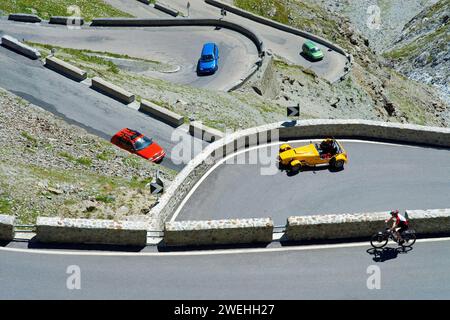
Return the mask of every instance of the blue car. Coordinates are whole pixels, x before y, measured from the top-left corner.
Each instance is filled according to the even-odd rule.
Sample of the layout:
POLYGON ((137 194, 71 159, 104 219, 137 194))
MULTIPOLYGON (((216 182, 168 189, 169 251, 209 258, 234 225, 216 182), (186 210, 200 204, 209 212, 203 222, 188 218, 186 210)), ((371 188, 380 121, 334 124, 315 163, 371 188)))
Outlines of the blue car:
POLYGON ((200 59, 199 59, 197 71, 199 75, 210 74, 214 74, 218 69, 219 50, 217 45, 214 43, 206 43, 203 47, 200 59))

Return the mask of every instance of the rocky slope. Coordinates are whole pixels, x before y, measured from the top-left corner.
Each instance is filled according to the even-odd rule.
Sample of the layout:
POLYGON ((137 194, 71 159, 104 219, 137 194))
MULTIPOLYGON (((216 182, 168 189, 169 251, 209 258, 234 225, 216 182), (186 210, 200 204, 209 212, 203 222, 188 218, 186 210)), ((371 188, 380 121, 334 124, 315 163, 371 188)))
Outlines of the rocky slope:
POLYGON ((412 19, 424 9, 438 2, 440 0, 360 0, 356 1, 352 0, 319 0, 317 3, 329 10, 337 13, 348 18, 354 27, 369 40, 370 48, 379 53, 390 49, 397 40, 402 31, 403 27, 412 19))
MULTIPOLYGON (((353 55, 354 63, 352 71, 344 82, 332 85, 314 76, 310 71, 278 61, 277 73, 281 86, 281 94, 272 101, 278 104, 300 104, 306 112, 305 116, 328 118, 352 118, 379 119, 385 121, 395 121, 437 126, 448 126, 450 122, 449 104, 441 99, 439 91, 429 85, 420 83, 409 79, 393 69, 393 64, 375 51, 371 46, 371 40, 361 33, 349 17, 344 16, 338 12, 311 0, 298 1, 294 0, 266 0, 261 2, 256 0, 235 0, 235 4, 267 17, 319 35, 336 43, 353 55), (282 5, 283 10, 277 10, 282 5)), ((341 6, 347 2, 331 1, 341 6)), ((251 88, 247 87, 247 92, 252 92, 251 88)))
POLYGON ((440 0, 439 2, 425 9, 406 24, 396 44, 389 52, 385 53, 386 57, 392 60, 397 70, 413 79, 437 86, 442 91, 442 95, 450 104, 450 87, 449 89, 450 75, 450 0, 440 0))
POLYGON ((37 216, 50 216, 119 219, 146 219, 150 208, 155 200, 146 185, 154 176, 157 168, 160 168, 162 177, 171 180, 175 173, 123 151, 106 141, 87 133, 84 129, 68 124, 51 114, 15 96, 0 88, 0 213, 16 215, 20 223, 34 223, 37 216))

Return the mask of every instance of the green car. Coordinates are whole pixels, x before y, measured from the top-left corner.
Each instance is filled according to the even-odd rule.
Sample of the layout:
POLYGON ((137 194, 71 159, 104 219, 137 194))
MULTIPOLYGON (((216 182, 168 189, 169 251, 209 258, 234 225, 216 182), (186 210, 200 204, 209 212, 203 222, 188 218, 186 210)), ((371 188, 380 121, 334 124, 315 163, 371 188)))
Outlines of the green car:
POLYGON ((303 54, 307 57, 312 60, 319 60, 323 58, 324 56, 323 52, 320 49, 315 43, 309 40, 305 42, 302 47, 303 54))

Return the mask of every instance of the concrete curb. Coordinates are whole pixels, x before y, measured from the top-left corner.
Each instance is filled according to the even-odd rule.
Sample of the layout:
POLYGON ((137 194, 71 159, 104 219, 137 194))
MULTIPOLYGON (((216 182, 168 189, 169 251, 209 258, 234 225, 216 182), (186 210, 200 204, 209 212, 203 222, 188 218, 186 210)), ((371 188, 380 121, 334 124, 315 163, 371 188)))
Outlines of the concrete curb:
POLYGON ((179 11, 175 9, 174 9, 167 5, 159 2, 156 2, 154 6, 154 8, 170 15, 174 17, 176 17, 179 15, 179 11))
POLYGON ((14 238, 15 232, 14 234, 14 229, 15 217, 13 216, 0 214, 0 241, 12 241, 14 238))
POLYGON ((164 108, 146 100, 142 100, 140 106, 139 111, 147 114, 156 118, 161 121, 166 123, 174 127, 180 127, 184 122, 184 117, 164 108))
POLYGON ((113 245, 136 246, 145 246, 147 242, 147 224, 140 222, 117 221, 109 220, 77 219, 68 219, 56 218, 38 217, 36 225, 36 240, 43 243, 59 243, 82 244, 96 244, 113 245))
POLYGON ((216 129, 211 128, 203 125, 202 123, 197 121, 194 121, 190 123, 189 128, 189 132, 192 136, 203 140, 211 143, 212 142, 222 139, 224 137, 224 133, 216 129))
POLYGON ((40 58, 41 56, 40 52, 36 49, 31 47, 8 35, 4 35, 1 39, 2 45, 7 48, 35 60, 40 58))
POLYGON ((254 219, 228 219, 222 220, 166 222, 164 230, 164 243, 169 246, 187 246, 210 245, 242 244, 261 243, 269 243, 272 241, 274 225, 271 218, 256 218, 254 219))
POLYGON ((80 17, 76 17, 56 16, 52 16, 51 18, 50 16, 49 24, 55 24, 71 26, 79 26, 84 25, 84 18, 80 17))
POLYGON ((318 138, 329 136, 375 140, 382 140, 406 143, 420 144, 450 148, 450 129, 429 127, 407 124, 389 123, 365 120, 320 120, 316 119, 299 121, 295 123, 285 122, 280 122, 244 130, 227 135, 222 139, 209 145, 198 155, 188 163, 185 167, 175 178, 171 185, 161 197, 157 206, 153 207, 150 214, 158 220, 161 225, 174 214, 178 207, 189 192, 207 171, 226 156, 240 150, 244 150, 251 146, 262 144, 272 141, 308 138, 318 138))
MULTIPOLYGON (((365 238, 369 238, 378 231, 384 229, 385 225, 384 221, 389 217, 389 212, 377 212, 373 213, 350 214, 328 215, 322 215, 289 217, 287 223, 285 237, 290 241, 338 240, 340 239, 365 238)), ((418 235, 428 235, 450 233, 450 209, 433 209, 431 210, 407 210, 411 225, 411 229, 414 229, 418 235)))
POLYGON ((45 66, 50 69, 55 71, 68 77, 74 80, 79 82, 83 81, 87 79, 87 72, 76 67, 55 57, 47 57, 45 62, 45 66))
POLYGON ((123 103, 127 104, 131 103, 135 101, 135 95, 121 88, 98 77, 93 77, 91 87, 95 90, 105 94, 123 103))
POLYGON ((40 23, 42 20, 39 16, 30 14, 26 14, 18 13, 16 14, 11 14, 8 16, 8 20, 22 22, 36 23, 40 23))

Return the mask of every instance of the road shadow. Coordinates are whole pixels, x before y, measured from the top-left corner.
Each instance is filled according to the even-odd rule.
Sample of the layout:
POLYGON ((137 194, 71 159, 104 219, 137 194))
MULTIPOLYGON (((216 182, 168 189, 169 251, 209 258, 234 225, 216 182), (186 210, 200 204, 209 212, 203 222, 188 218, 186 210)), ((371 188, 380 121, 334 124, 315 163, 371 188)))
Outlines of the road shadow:
POLYGON ((12 241, 1 240, 0 243, 0 247, 5 247, 12 241))
POLYGON ((115 245, 91 244, 80 244, 46 243, 38 242, 34 236, 28 243, 28 249, 51 249, 58 250, 91 251, 99 251, 122 252, 141 252, 147 246, 137 246, 115 245))
POLYGON ((305 54, 302 51, 298 54, 306 60, 313 63, 315 62, 319 62, 323 60, 325 58, 317 59, 313 59, 305 54))
POLYGON ((285 233, 278 241, 279 242, 281 246, 285 247, 292 246, 315 245, 330 245, 335 244, 352 243, 367 242, 370 240, 365 237, 342 238, 338 239, 322 239, 300 240, 289 240, 285 233))
POLYGON ((206 245, 196 245, 178 246, 166 245, 163 240, 157 245, 158 252, 169 252, 192 251, 206 251, 215 250, 238 249, 245 249, 260 248, 264 248, 268 247, 271 243, 256 243, 242 244, 206 245))
POLYGON ((195 70, 197 77, 207 77, 215 75, 218 71, 218 69, 213 71, 205 72, 201 72, 200 69, 200 61, 197 62, 196 71, 195 70))
POLYGON ((292 177, 297 175, 302 172, 312 172, 314 173, 322 171, 326 171, 326 170, 332 173, 336 173, 344 170, 343 169, 337 169, 329 165, 328 165, 313 167, 304 166, 299 169, 293 169, 289 167, 283 166, 280 164, 278 164, 278 168, 281 172, 285 172, 288 177, 292 177))
POLYGON ((394 248, 390 247, 379 248, 371 248, 367 250, 367 254, 373 255, 373 261, 378 262, 384 262, 390 260, 396 259, 397 258, 399 254, 406 254, 414 249, 411 247, 398 247, 394 248))

